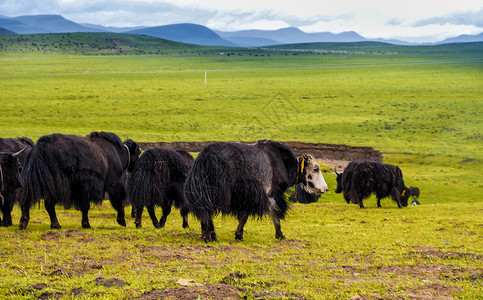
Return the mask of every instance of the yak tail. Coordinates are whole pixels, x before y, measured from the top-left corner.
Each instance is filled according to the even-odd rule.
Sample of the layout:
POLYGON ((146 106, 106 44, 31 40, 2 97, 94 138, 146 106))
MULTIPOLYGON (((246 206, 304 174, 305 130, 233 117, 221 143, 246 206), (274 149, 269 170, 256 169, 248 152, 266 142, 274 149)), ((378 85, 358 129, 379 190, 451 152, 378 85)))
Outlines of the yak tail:
POLYGON ((223 206, 229 205, 230 193, 228 187, 229 174, 227 174, 227 169, 223 162, 214 157, 207 155, 202 151, 195 161, 193 166, 188 175, 184 185, 184 190, 186 206, 190 213, 191 213, 200 220, 206 220, 210 219, 219 212, 229 210, 223 206))
POLYGON ((146 159, 138 161, 132 174, 130 175, 127 187, 127 197, 133 207, 144 207, 151 203, 160 205, 165 196, 165 190, 169 180, 168 168, 165 162, 161 161, 153 161, 146 159), (157 203, 153 202, 157 199, 157 203))
POLYGON ((69 198, 70 194, 69 188, 69 184, 62 174, 52 153, 44 151, 37 146, 32 149, 32 151, 24 173, 24 183, 23 194, 20 200, 20 205, 24 206, 28 205, 30 207, 39 202, 41 198, 49 199, 55 203, 60 203, 69 198))

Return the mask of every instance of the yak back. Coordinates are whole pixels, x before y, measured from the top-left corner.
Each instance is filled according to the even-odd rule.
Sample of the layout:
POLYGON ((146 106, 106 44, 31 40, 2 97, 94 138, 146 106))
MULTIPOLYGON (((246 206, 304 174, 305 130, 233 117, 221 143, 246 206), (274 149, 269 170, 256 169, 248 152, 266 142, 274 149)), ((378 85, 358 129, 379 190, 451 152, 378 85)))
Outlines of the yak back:
POLYGON ((264 140, 253 144, 246 144, 226 142, 213 143, 205 147, 198 156, 185 184, 185 194, 190 211, 200 220, 210 218, 217 213, 228 214, 239 216, 245 213, 255 216, 262 216, 268 213, 270 209, 268 197, 273 197, 279 207, 280 217, 284 216, 288 205, 283 193, 288 186, 295 184, 297 171, 297 160, 289 148, 278 143, 264 140))
POLYGON ((160 202, 155 204, 160 205, 163 200, 167 197, 175 200, 175 207, 180 208, 182 204, 178 201, 183 197, 182 192, 184 183, 194 161, 193 157, 188 152, 182 151, 176 151, 159 148, 153 148, 145 151, 135 163, 132 174, 129 178, 127 189, 128 200, 134 205, 141 206, 145 206, 153 200, 157 200, 160 202))
POLYGON ((40 138, 31 153, 31 157, 27 165, 25 194, 22 201, 33 205, 42 198, 49 198, 57 204, 63 204, 68 209, 73 203, 77 209, 80 194, 95 203, 102 201, 103 195, 108 185, 115 186, 121 179, 129 160, 124 146, 119 137, 112 133, 100 132, 94 132, 86 137, 71 135, 57 134, 47 135, 40 138))

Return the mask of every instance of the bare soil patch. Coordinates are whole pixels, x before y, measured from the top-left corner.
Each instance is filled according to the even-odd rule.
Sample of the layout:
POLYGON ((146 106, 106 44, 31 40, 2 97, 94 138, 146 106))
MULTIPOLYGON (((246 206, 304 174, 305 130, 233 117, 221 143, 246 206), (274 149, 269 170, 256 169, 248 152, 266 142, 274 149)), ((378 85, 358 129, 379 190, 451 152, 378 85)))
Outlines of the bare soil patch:
MULTIPOLYGON (((345 145, 334 144, 312 143, 290 142, 284 142, 281 144, 284 144, 291 148, 296 155, 300 155, 304 153, 308 153, 312 155, 317 159, 320 160, 333 168, 335 165, 344 167, 350 161, 371 161, 382 162, 382 153, 370 147, 357 147, 345 145)), ((144 150, 156 147, 177 150, 182 150, 190 152, 199 152, 207 145, 214 142, 211 141, 207 142, 171 142, 139 143, 140 147, 144 150)))

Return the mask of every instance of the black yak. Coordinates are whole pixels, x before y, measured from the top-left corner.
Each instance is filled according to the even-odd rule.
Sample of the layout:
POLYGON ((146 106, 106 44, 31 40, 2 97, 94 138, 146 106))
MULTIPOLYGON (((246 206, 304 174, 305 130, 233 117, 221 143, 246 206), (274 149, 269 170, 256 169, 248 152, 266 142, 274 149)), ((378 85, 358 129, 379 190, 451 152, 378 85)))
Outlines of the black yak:
POLYGON ((50 217, 52 229, 61 229, 55 211, 55 204, 63 204, 65 208, 69 208, 73 205, 82 212, 82 228, 90 228, 88 213, 91 203, 100 203, 107 191, 112 205, 117 212, 117 222, 122 226, 126 226, 124 215, 125 183, 126 170, 131 170, 141 151, 137 144, 131 140, 127 140, 124 144, 116 134, 105 132, 93 132, 85 137, 70 135, 54 134, 41 137, 32 151, 31 156, 26 168, 24 194, 20 205, 22 212, 19 227, 24 230, 28 225, 30 207, 41 199, 45 199, 45 207, 50 217))
POLYGON ((138 228, 142 226, 141 221, 143 209, 146 206, 155 228, 163 228, 174 202, 175 207, 181 210, 181 214, 183 218, 183 228, 188 228, 188 222, 187 218, 188 212, 184 205, 183 186, 189 171, 193 164, 194 159, 188 152, 182 151, 176 151, 158 148, 154 148, 145 151, 141 156, 134 166, 133 171, 129 178, 127 190, 128 197, 133 207, 135 218, 135 223, 138 228), (155 213, 155 205, 162 207, 163 214, 158 223, 155 213))
POLYGON ((372 193, 376 194, 378 207, 381 207, 380 199, 391 196, 393 200, 397 202, 399 208, 408 205, 409 189, 405 186, 402 173, 399 167, 392 165, 374 162, 351 162, 347 167, 342 174, 337 174, 337 188, 335 192, 339 193, 343 192, 345 198, 348 203, 351 202, 357 204, 363 209, 363 199, 368 198, 372 193))
POLYGON ((308 191, 304 184, 297 184, 294 191, 291 195, 289 199, 291 202, 295 202, 304 203, 304 204, 317 202, 320 196, 319 194, 315 194, 308 191))
POLYGON ((410 189, 410 196, 413 197, 413 201, 410 203, 413 205, 419 205, 420 203, 418 199, 420 195, 420 191, 418 187, 416 187, 410 186, 409 191, 410 189))
POLYGON ((280 225, 280 219, 284 218, 288 209, 289 205, 284 194, 287 188, 301 182, 313 193, 321 194, 327 191, 327 186, 318 166, 312 156, 304 155, 296 158, 290 148, 277 142, 266 140, 262 140, 250 145, 240 143, 222 142, 214 143, 207 146, 202 150, 196 159, 193 167, 189 173, 184 188, 185 198, 190 212, 200 220, 202 232, 202 239, 206 242, 216 241, 216 236, 212 218, 218 213, 235 215, 238 219, 239 224, 235 234, 235 240, 243 240, 243 228, 249 216, 257 216, 270 215, 274 224, 276 233, 276 239, 284 239, 280 225))
POLYGON ((12 225, 11 217, 11 213, 15 199, 17 189, 22 188, 23 184, 21 176, 21 166, 18 158, 28 147, 24 147, 23 149, 15 153, 10 153, 0 152, 0 202, 3 215, 2 226, 6 227, 12 225))
POLYGON ((17 139, 7 138, 0 138, 0 152, 13 154, 14 158, 18 156, 18 160, 14 159, 8 159, 10 168, 5 170, 3 176, 3 190, 1 202, 1 209, 3 216, 1 223, 1 225, 6 227, 12 225, 11 213, 14 205, 18 201, 22 191, 21 181, 17 178, 19 171, 21 176, 34 144, 32 140, 26 137, 16 138, 17 139))

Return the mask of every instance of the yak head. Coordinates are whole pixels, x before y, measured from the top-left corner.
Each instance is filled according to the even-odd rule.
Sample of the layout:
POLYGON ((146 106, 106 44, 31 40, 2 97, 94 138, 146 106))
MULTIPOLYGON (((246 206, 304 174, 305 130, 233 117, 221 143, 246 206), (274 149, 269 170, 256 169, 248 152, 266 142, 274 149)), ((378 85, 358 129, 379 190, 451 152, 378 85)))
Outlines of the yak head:
POLYGON ((136 162, 139 158, 141 153, 141 149, 137 143, 130 139, 127 139, 124 143, 125 146, 128 150, 129 157, 129 161, 127 169, 129 172, 133 172, 134 166, 136 162))
POLYGON ((336 167, 335 166, 334 171, 337 176, 336 180, 337 184, 337 186, 335 192, 336 193, 341 193, 343 191, 342 180, 342 173, 337 173, 336 167))
POLYGON ((25 151, 27 147, 24 147, 23 149, 15 153, 0 153, 0 192, 4 190, 4 189, 8 187, 14 188, 19 188, 23 186, 23 181, 20 175, 21 171, 21 166, 18 157, 25 151))
POLYGON ((411 190, 408 188, 404 186, 402 190, 400 199, 402 207, 403 206, 408 206, 408 200, 411 195, 411 190))
POLYGON ((323 176, 320 170, 320 168, 313 156, 306 154, 298 157, 299 178, 299 182, 303 184, 305 189, 311 194, 321 194, 327 192, 328 188, 323 176))

